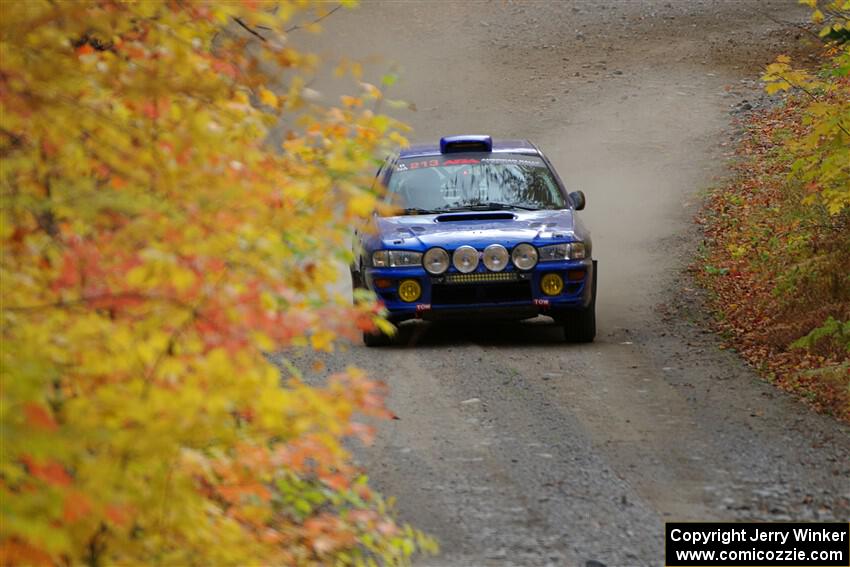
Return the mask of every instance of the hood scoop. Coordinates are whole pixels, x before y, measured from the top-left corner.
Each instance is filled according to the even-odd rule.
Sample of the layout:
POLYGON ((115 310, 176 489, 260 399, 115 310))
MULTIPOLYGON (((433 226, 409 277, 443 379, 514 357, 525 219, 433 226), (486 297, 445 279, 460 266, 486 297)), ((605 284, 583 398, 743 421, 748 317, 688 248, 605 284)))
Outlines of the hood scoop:
POLYGON ((507 212, 466 212, 462 213, 455 213, 439 215, 434 220, 439 223, 450 222, 486 221, 499 220, 513 220, 517 217, 513 213, 507 212))

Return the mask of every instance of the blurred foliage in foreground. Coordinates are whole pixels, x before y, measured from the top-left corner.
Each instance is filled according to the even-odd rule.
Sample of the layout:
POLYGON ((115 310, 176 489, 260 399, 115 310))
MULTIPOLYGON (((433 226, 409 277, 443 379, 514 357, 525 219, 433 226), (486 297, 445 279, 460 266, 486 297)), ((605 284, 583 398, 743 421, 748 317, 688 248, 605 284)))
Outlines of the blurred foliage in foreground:
MULTIPOLYGON (((418 550, 434 548, 430 540, 408 526, 399 525, 352 464, 342 441, 348 436, 370 437, 357 415, 387 416, 380 385, 352 369, 316 389, 278 371, 263 353, 291 344, 331 350, 337 337, 356 337, 378 321, 374 304, 355 306, 330 292, 335 260, 345 259, 350 224, 373 208, 374 197, 368 190, 375 157, 390 140, 401 141, 397 123, 364 109, 362 97, 347 97, 339 108, 317 108, 304 103, 304 78, 318 62, 292 45, 296 29, 314 30, 326 7, 298 2, 54 2, 3 2, 0 26, 0 112, 2 283, 2 457, 0 467, 2 565, 74 564, 261 565, 404 563, 418 550), (263 146, 269 127, 279 122, 288 125, 282 153, 263 146)), ((376 87, 364 84, 365 97, 381 97, 376 87)))
POLYGON ((813 21, 822 26, 821 36, 840 40, 826 44, 823 67, 815 72, 794 68, 789 58, 781 55, 764 73, 767 92, 790 91, 779 107, 753 117, 748 124, 746 135, 739 147, 738 178, 712 195, 700 221, 705 225, 707 245, 701 279, 713 293, 714 307, 721 318, 720 325, 743 355, 779 385, 808 399, 820 408, 850 421, 850 42, 840 42, 850 30, 850 0, 824 2, 806 1, 813 8, 813 21))

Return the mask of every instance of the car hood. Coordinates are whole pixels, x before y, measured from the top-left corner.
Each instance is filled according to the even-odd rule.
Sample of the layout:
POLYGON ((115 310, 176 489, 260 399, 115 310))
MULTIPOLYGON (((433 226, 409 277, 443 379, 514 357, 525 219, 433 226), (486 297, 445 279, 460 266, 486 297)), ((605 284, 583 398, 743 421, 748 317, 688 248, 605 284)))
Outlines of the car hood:
POLYGON ((383 247, 416 249, 436 246, 451 248, 466 244, 480 249, 494 243, 511 246, 521 242, 540 244, 550 241, 570 241, 584 238, 572 210, 521 211, 517 210, 449 213, 438 215, 412 215, 376 218, 377 235, 383 247))

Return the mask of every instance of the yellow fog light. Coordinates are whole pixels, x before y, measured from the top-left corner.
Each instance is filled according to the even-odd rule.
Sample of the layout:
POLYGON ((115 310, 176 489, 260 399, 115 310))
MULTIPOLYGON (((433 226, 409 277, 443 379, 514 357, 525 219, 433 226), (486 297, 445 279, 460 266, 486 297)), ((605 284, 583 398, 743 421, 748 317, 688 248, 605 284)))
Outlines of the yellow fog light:
POLYGON ((413 302, 420 298, 422 290, 420 284, 415 280, 408 279, 401 282, 398 289, 399 298, 406 302, 413 302))
POLYGON ((564 282, 560 275, 552 273, 544 275, 541 281, 541 289, 546 295, 553 296, 560 294, 563 290, 564 286, 564 282))

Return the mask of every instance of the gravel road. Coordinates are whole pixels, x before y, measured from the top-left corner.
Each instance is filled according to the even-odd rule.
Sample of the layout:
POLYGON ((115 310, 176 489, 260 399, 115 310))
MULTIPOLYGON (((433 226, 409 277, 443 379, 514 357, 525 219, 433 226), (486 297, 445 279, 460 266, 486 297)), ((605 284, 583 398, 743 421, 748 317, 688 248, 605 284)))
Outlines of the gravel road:
MULTIPOLYGON (((531 138, 547 152, 569 186, 586 192, 589 206, 583 214, 594 235, 594 254, 600 261, 599 336, 593 345, 565 345, 561 331, 541 320, 509 325, 414 325, 403 332, 401 346, 374 350, 359 345, 323 358, 329 372, 355 364, 390 383, 389 405, 400 419, 381 424, 375 445, 355 452, 379 490, 396 497, 399 516, 438 537, 443 554, 421 562, 428 565, 585 565, 589 559, 609 565, 663 565, 663 522, 673 520, 845 520, 850 519, 850 429, 814 412, 763 382, 701 325, 699 298, 682 272, 699 241, 690 223, 702 192, 725 174, 736 110, 752 103, 758 68, 801 34, 797 28, 777 22, 803 22, 807 14, 790 0, 575 2, 508 2, 366 2, 358 11, 334 13, 316 44, 319 51, 369 59, 366 79, 375 81, 388 70, 399 70, 401 79, 388 96, 415 102, 418 111, 399 115, 416 129, 410 138, 421 142, 460 132, 531 138)), ((309 375, 311 355, 290 353, 309 375)), ((334 87, 319 81, 314 88, 328 94, 334 87)))

